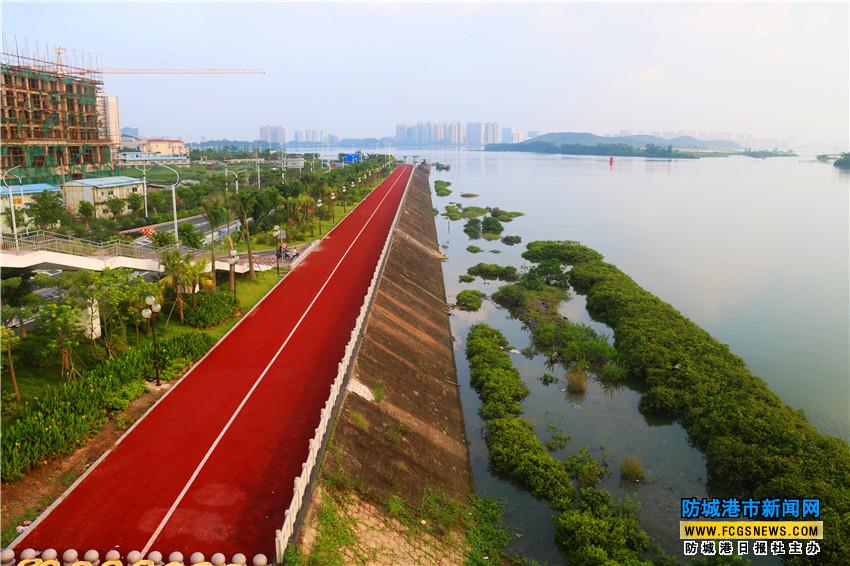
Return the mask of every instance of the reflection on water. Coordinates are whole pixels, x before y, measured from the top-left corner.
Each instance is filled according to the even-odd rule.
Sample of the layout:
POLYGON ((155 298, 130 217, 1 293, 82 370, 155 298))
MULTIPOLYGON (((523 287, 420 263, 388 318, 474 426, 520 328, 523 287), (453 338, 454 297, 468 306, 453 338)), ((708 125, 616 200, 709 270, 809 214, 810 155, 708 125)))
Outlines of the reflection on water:
MULTIPOLYGON (((479 261, 521 265, 524 244, 535 239, 577 239, 600 251, 643 286, 676 307, 729 346, 790 405, 804 410, 815 425, 827 433, 850 438, 850 384, 848 380, 848 177, 823 164, 795 158, 764 160, 735 158, 677 161, 619 158, 611 169, 606 158, 503 153, 418 151, 417 155, 450 164, 453 169, 432 175, 452 182, 453 195, 434 200, 440 210, 449 201, 523 211, 527 215, 505 224, 505 235, 522 235, 523 245, 507 246, 497 242, 478 243, 486 249, 500 248, 501 255, 469 254, 461 222, 451 223, 438 216, 439 239, 450 259, 443 265, 449 301, 463 288, 475 288, 491 294, 499 283, 458 284, 458 276, 479 261), (461 192, 479 193, 479 199, 460 199, 461 192)), ((639 393, 630 387, 607 388, 591 378, 586 393, 574 397, 563 390, 563 368, 548 369, 543 359, 512 356, 531 392, 524 404, 526 418, 533 422, 542 441, 549 439, 552 425, 573 436, 567 448, 555 454, 561 457, 584 446, 609 463, 612 473, 603 485, 618 496, 631 495, 641 502, 640 518, 644 527, 674 555, 681 555, 677 534, 679 498, 705 496, 705 458, 690 446, 680 425, 661 421, 648 422, 637 410, 639 393), (647 471, 649 481, 640 486, 620 484, 619 464, 624 454, 638 457, 647 471), (562 381, 546 386, 537 379, 547 371, 562 381)), ((552 513, 547 506, 495 477, 489 471, 476 393, 470 389, 463 342, 470 325, 483 321, 500 329, 519 351, 528 345, 529 335, 494 304, 487 302, 480 313, 453 312, 452 321, 462 399, 476 487, 481 494, 500 497, 507 502, 506 519, 521 534, 513 548, 524 555, 553 564, 564 560, 553 543, 552 513)), ((610 335, 610 329, 590 319, 580 295, 561 305, 564 316, 610 335)))

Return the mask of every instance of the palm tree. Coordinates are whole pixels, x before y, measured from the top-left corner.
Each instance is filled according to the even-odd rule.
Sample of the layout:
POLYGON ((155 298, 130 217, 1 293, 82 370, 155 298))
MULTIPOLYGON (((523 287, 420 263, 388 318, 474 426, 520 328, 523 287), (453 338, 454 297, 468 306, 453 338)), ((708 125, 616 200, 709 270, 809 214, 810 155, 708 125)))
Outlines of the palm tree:
MULTIPOLYGON (((215 254, 215 235, 219 225, 224 222, 227 215, 224 204, 224 198, 219 194, 214 194, 202 199, 200 203, 203 210, 203 215, 210 225, 211 247, 211 254, 212 277, 215 280, 216 259, 215 254)), ((213 285, 213 292, 216 292, 216 285, 213 285)))
POLYGON ((164 251, 161 255, 160 259, 165 275, 158 283, 163 287, 171 286, 175 294, 175 304, 178 309, 179 316, 181 323, 184 322, 184 308, 183 289, 189 282, 187 267, 191 258, 190 254, 182 255, 178 249, 170 249, 164 251))
POLYGON ((256 275, 254 267, 254 261, 252 251, 252 246, 248 221, 248 210, 253 206, 254 195, 246 190, 241 193, 233 195, 233 201, 236 212, 240 215, 244 232, 246 237, 249 266, 249 279, 256 280, 256 275))
POLYGON ((215 288, 214 277, 214 270, 207 273, 207 264, 206 260, 195 261, 195 258, 188 258, 185 267, 185 277, 190 287, 191 297, 191 304, 194 309, 196 305, 197 296, 196 291, 202 288, 215 288))
MULTIPOLYGON (((8 368, 16 401, 21 401, 21 397, 16 377, 13 355, 13 345, 20 341, 20 337, 16 336, 14 332, 5 325, 0 325, 0 337, 5 345, 6 347, 8 358, 8 368)), ((24 324, 21 324, 21 328, 23 328, 24 324)))

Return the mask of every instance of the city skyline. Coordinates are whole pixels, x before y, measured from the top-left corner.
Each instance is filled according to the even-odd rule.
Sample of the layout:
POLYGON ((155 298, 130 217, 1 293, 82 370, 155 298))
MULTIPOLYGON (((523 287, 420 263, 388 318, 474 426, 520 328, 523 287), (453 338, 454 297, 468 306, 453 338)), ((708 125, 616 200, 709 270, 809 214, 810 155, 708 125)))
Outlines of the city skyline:
POLYGON ((68 48, 68 57, 75 51, 97 54, 104 64, 131 67, 179 66, 264 68, 265 76, 107 77, 105 91, 120 97, 122 121, 150 132, 192 140, 219 138, 253 138, 262 124, 284 124, 289 131, 311 129, 322 123, 342 138, 391 136, 394 124, 413 121, 419 116, 444 116, 448 121, 486 119, 540 131, 727 131, 833 150, 848 143, 847 5, 657 5, 647 6, 559 5, 431 5, 427 11, 400 4, 336 5, 242 4, 238 15, 251 25, 231 26, 235 8, 226 4, 59 4, 6 2, 2 5, 5 35, 68 48), (157 21, 157 42, 151 45, 148 30, 109 24, 118 21, 157 21), (442 25, 451 45, 435 47, 431 30, 442 25), (355 45, 358 56, 343 65, 339 58, 355 45), (511 42, 484 41, 501 33, 512 35, 511 42), (185 40, 186 26, 199 30, 190 43, 185 40), (402 72, 415 62, 418 73, 402 72), (266 39, 275 37, 274 49, 269 50, 266 39), (317 28, 326 39, 315 42, 317 28))

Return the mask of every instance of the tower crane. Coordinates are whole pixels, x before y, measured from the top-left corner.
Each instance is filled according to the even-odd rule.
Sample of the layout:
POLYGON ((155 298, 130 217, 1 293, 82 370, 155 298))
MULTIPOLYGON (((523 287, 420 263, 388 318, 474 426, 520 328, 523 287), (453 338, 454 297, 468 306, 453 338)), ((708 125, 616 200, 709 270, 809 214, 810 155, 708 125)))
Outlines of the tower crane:
MULTIPOLYGON (((182 68, 178 67, 142 68, 98 67, 94 69, 75 69, 76 74, 87 75, 248 75, 265 74, 264 69, 252 68, 223 68, 209 67, 205 68, 191 67, 182 68)), ((67 50, 59 45, 56 49, 56 57, 55 64, 57 74, 61 74, 66 65, 62 61, 62 53, 67 50)))

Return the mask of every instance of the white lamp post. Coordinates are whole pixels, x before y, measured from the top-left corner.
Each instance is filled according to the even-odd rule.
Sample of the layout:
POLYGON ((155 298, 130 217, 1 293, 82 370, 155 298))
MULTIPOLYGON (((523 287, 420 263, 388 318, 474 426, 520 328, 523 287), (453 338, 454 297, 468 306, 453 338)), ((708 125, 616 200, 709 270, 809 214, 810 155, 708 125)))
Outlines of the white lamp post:
POLYGON ((16 250, 19 250, 19 245, 17 228, 15 214, 15 210, 13 198, 12 189, 6 181, 7 174, 21 166, 20 164, 16 166, 4 171, 2 178, 3 184, 8 188, 10 212, 12 222, 13 232, 16 250))
POLYGON ((235 273, 235 266, 239 259, 238 253, 235 249, 231 248, 229 252, 228 261, 230 268, 230 287, 233 294, 233 303, 236 307, 238 304, 236 296, 235 273))
POLYGON ((273 230, 273 235, 278 239, 278 244, 275 255, 276 257, 276 261, 277 275, 280 276, 280 260, 283 252, 282 247, 283 240, 286 236, 286 231, 281 229, 279 225, 274 225, 273 230))
POLYGON ((160 371, 160 367, 157 348, 155 326, 154 322, 156 313, 160 313, 161 305, 156 301, 156 297, 152 295, 145 296, 145 303, 147 306, 142 309, 141 314, 147 321, 152 334, 153 360, 157 386, 161 386, 160 371))
POLYGON ((176 188, 179 184, 180 180, 179 172, 172 167, 159 163, 154 162, 152 164, 161 166, 173 172, 176 176, 176 181, 171 185, 173 218, 173 225, 175 241, 179 243, 176 203, 176 188))
POLYGON ((321 239, 321 209, 323 205, 322 200, 318 199, 316 206, 317 210, 317 214, 319 226, 319 236, 321 239))

